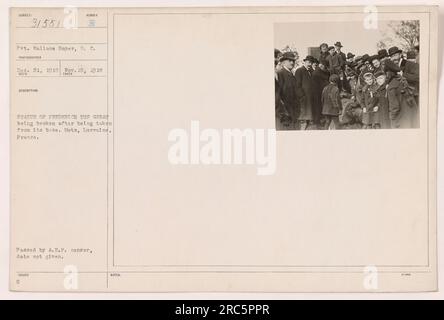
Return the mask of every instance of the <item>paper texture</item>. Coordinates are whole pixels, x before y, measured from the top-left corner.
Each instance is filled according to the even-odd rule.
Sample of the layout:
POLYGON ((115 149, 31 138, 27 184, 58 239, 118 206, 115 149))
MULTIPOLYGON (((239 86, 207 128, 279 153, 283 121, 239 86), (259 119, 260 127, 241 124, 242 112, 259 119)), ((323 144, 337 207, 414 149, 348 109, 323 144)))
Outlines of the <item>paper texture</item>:
POLYGON ((355 54, 376 53, 378 36, 372 31, 347 26, 363 24, 372 13, 362 7, 215 8, 169 9, 69 8, 11 8, 11 213, 12 225, 10 285, 13 291, 116 291, 365 292, 436 291, 436 209, 437 13, 436 7, 378 7, 375 15, 381 29, 391 22, 419 21, 419 126, 403 129, 357 130, 279 130, 276 120, 273 50, 294 45, 299 55, 298 64, 323 42, 339 41, 355 54), (239 150, 223 148, 231 129, 249 130, 239 150), (250 154, 248 141, 257 145, 250 154), (363 52, 371 46, 375 52, 363 52), (185 136, 187 144, 179 146, 185 136))

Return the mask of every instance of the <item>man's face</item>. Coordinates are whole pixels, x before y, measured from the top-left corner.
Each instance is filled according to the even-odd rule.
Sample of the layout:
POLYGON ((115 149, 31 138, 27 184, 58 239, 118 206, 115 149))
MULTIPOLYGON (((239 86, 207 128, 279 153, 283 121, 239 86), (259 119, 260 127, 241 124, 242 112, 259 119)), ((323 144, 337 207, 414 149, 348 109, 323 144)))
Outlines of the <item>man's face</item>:
POLYGON ((315 69, 317 68, 318 64, 316 63, 312 63, 312 68, 315 69))
POLYGON ((329 52, 332 56, 335 52, 335 49, 333 48, 329 50, 329 52))
POLYGON ((294 66, 295 62, 292 60, 284 60, 283 62, 282 60, 282 65, 288 69, 291 70, 294 66))
POLYGON ((328 51, 328 47, 326 46, 322 46, 321 48, 321 52, 324 53, 328 51))
POLYGON ((341 47, 337 46, 335 46, 335 48, 337 52, 341 52, 341 47))
POLYGON ((395 62, 399 62, 401 57, 401 54, 399 53, 395 53, 395 54, 391 56, 391 60, 395 62))
POLYGON ((321 70, 325 70, 325 65, 321 63, 319 63, 318 66, 321 70))
POLYGON ((303 62, 305 63, 304 64, 307 68, 312 66, 312 62, 308 60, 307 60, 303 62))
POLYGON ((347 62, 351 63, 352 61, 353 63, 353 58, 347 58, 347 62))
POLYGON ((378 76, 376 80, 376 81, 379 86, 384 85, 386 81, 386 76, 384 75, 380 75, 382 76, 378 76))
POLYGON ((375 68, 379 68, 380 64, 380 61, 378 59, 374 59, 372 62, 372 63, 375 68))

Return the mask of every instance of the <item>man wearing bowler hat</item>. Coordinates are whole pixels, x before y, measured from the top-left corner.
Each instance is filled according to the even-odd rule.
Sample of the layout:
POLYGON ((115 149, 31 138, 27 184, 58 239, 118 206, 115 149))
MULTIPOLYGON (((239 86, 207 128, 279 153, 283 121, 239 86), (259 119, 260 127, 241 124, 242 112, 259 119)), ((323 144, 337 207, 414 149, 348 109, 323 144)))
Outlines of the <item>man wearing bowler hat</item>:
POLYGON ((325 66, 328 67, 328 64, 327 59, 330 54, 329 51, 329 47, 327 43, 322 43, 319 48, 320 48, 319 63, 320 63, 325 66))
POLYGON ((379 59, 381 66, 381 70, 384 71, 385 69, 385 63, 389 58, 388 51, 385 49, 380 49, 378 52, 379 59))
POLYGON ((389 57, 388 52, 386 49, 382 49, 378 51, 378 54, 380 61, 384 61, 385 60, 389 57))
POLYGON ((313 71, 311 67, 315 59, 313 56, 308 55, 303 61, 303 66, 297 69, 295 73, 296 83, 296 94, 298 98, 300 109, 299 117, 298 118, 301 130, 306 130, 311 122, 313 121, 313 115, 312 111, 313 103, 313 94, 312 71, 313 71))
POLYGON ((346 60, 347 64, 350 64, 355 61, 354 60, 355 55, 350 52, 348 54, 347 52, 346 60))
POLYGON ((299 114, 298 100, 296 94, 296 79, 292 71, 295 65, 296 57, 294 53, 290 52, 284 52, 280 58, 281 69, 277 73, 277 86, 279 89, 279 94, 282 104, 283 114, 288 114, 290 119, 289 118, 289 123, 285 123, 288 129, 296 129, 297 121, 299 114))
MULTIPOLYGON (((389 47, 388 53, 390 58, 389 60, 399 67, 399 70, 402 60, 402 50, 395 46, 390 48, 389 47)), ((395 70, 393 67, 393 65, 391 65, 390 68, 391 70, 395 70)))
POLYGON ((345 66, 346 58, 345 54, 341 52, 341 48, 342 46, 340 42, 337 42, 334 47, 329 47, 330 56, 327 58, 329 66, 329 70, 331 74, 336 74, 340 75, 343 70, 344 66, 345 66))
POLYGON ((417 63, 416 55, 415 51, 411 51, 407 52, 407 58, 403 71, 403 75, 406 79, 410 87, 414 88, 414 92, 413 92, 417 105, 419 102, 419 63, 417 63))
POLYGON ((322 92, 325 86, 327 86, 329 82, 329 78, 330 74, 326 67, 323 63, 319 62, 318 67, 313 70, 312 78, 313 88, 313 105, 312 109, 313 119, 314 124, 318 129, 322 128, 322 101, 321 103, 322 92))
POLYGON ((336 53, 337 54, 341 56, 341 60, 343 64, 342 65, 341 67, 343 68, 347 59, 346 54, 341 51, 343 46, 339 41, 334 44, 336 53))
POLYGON ((347 82, 345 78, 345 68, 347 61, 347 56, 342 52, 342 48, 343 46, 340 41, 338 41, 334 44, 335 48, 335 51, 337 56, 339 56, 340 71, 335 74, 338 74, 340 78, 339 85, 339 89, 340 91, 344 90, 350 93, 350 89, 347 82))
MULTIPOLYGON (((387 88, 387 93, 390 117, 392 128, 417 128, 419 125, 419 112, 418 107, 415 101, 411 101, 411 97, 403 84, 402 85, 403 79, 398 73, 400 69, 398 65, 391 60, 390 63, 386 64, 387 80, 388 83, 387 88)), ((396 50, 392 50, 393 53, 396 50)))

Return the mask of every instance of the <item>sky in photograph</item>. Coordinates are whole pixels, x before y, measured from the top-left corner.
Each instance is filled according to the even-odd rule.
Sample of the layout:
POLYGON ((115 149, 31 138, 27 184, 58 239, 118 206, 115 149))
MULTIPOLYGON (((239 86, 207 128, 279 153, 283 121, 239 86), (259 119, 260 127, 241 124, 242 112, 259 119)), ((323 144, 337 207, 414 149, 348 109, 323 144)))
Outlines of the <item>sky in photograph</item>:
POLYGON ((366 53, 371 55, 377 53, 377 43, 384 38, 383 31, 386 31, 389 21, 379 21, 378 29, 374 29, 368 30, 364 28, 362 21, 351 21, 347 22, 314 22, 292 23, 277 23, 274 30, 275 40, 275 48, 282 49, 287 45, 294 46, 302 59, 307 53, 308 47, 316 47, 325 42, 332 45, 339 40, 344 46, 342 50, 345 53, 351 52, 357 55, 362 55, 366 53))

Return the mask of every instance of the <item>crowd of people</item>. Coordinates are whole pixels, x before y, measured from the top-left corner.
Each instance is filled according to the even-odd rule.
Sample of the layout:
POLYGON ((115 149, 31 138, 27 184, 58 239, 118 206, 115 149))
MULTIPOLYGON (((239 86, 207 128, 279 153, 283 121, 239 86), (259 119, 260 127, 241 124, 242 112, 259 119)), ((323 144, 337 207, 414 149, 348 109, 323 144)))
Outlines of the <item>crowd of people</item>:
POLYGON ((282 52, 275 48, 275 93, 276 125, 278 130, 337 129, 366 129, 419 128, 419 45, 409 52, 404 52, 397 47, 379 50, 377 54, 372 55, 366 54, 358 56, 352 53, 346 54, 342 52, 342 44, 337 41, 332 47, 325 43, 320 44, 320 53, 318 57, 307 55, 302 62, 302 66, 296 67, 297 56, 293 51, 282 52))

